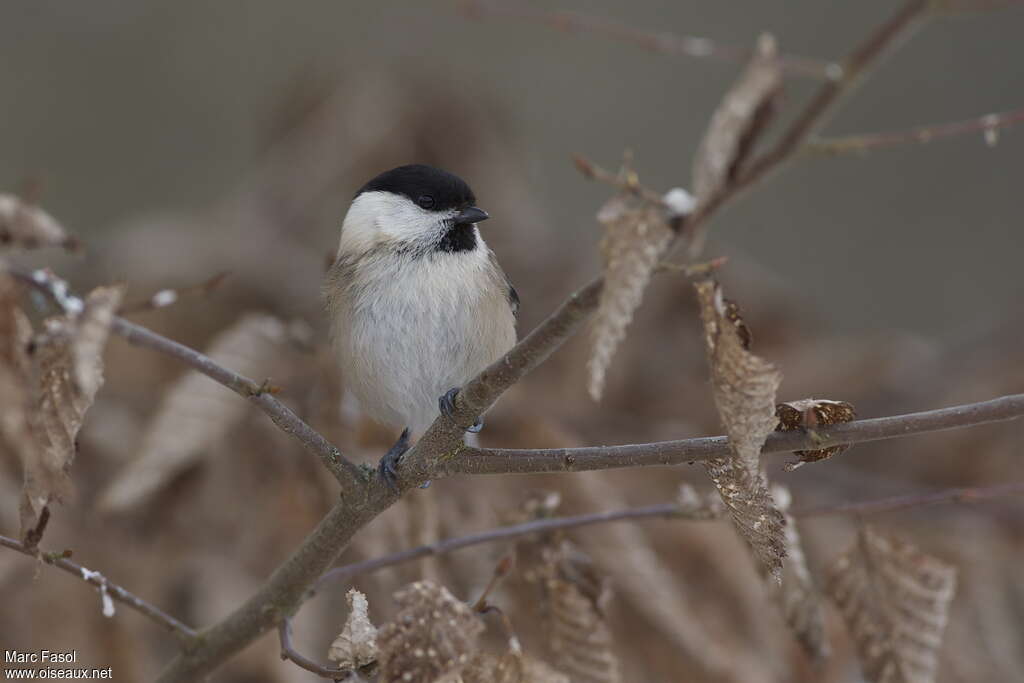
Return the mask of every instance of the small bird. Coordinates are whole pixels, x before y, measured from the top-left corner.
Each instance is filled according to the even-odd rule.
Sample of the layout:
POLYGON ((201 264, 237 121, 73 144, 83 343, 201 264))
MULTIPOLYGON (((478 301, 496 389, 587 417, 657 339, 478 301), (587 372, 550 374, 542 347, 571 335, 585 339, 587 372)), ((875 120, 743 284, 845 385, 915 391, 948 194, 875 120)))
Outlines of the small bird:
MULTIPOLYGON (((515 320, 519 305, 519 297, 476 227, 490 215, 477 206, 474 194, 466 182, 454 174, 423 164, 399 166, 370 179, 357 193, 342 224, 339 249, 324 286, 333 346, 346 382, 367 415, 386 426, 405 429, 379 464, 379 474, 394 489, 398 462, 409 447, 410 432, 419 437, 440 412, 450 417, 459 388, 516 344, 515 320)), ((480 420, 467 431, 480 431, 480 420)))

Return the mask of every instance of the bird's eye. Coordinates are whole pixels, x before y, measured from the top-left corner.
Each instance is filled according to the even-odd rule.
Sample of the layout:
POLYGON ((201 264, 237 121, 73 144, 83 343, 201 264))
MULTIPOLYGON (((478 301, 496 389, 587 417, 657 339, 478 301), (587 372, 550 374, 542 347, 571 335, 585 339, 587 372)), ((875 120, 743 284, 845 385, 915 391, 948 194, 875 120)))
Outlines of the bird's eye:
POLYGON ((431 209, 434 205, 434 198, 428 195, 422 195, 416 200, 419 206, 424 209, 431 209))

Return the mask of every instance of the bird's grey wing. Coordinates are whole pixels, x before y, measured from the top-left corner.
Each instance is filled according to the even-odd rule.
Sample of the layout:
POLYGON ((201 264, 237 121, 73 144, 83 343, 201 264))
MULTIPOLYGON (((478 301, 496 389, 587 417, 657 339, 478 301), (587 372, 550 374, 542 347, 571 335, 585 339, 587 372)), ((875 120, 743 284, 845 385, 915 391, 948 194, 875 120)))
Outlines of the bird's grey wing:
POLYGON ((489 255, 490 264, 495 271, 502 279, 506 288, 506 297, 513 315, 517 317, 520 306, 520 298, 515 288, 508 277, 502 269, 492 251, 489 255))

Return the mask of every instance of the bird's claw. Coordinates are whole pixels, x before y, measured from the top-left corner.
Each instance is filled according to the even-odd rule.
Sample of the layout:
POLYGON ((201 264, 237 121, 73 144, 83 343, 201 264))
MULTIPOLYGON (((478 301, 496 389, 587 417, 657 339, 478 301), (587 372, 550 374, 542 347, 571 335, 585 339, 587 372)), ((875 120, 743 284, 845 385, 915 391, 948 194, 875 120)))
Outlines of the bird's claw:
POLYGON ((397 477, 397 467, 402 457, 409 448, 409 429, 405 428, 395 443, 381 459, 378 466, 378 473, 382 481, 394 492, 398 492, 397 477))
MULTIPOLYGON (((455 409, 454 400, 460 389, 456 387, 449 390, 438 399, 440 413, 450 420, 454 422, 453 414, 455 409)), ((483 429, 483 421, 481 417, 478 417, 472 426, 465 428, 465 432, 478 433, 483 429)))

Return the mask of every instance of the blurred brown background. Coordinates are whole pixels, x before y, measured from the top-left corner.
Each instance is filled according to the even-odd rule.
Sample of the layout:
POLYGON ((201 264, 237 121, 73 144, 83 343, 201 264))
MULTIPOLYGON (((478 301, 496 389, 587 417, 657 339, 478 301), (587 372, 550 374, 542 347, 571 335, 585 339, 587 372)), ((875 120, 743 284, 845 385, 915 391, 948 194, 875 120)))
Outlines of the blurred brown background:
MULTIPOLYGON (((290 344, 251 374, 272 377, 299 413, 359 460, 374 461, 392 435, 374 433, 338 407, 342 390, 324 353, 319 283, 351 193, 378 171, 413 160, 441 165, 466 177, 493 217, 483 228, 522 296, 521 332, 527 330, 598 267, 594 213, 609 191, 580 177, 568 160, 579 153, 612 168, 630 147, 644 183, 656 188, 688 185, 692 152, 739 65, 651 54, 632 46, 504 19, 470 20, 449 2, 71 2, 7 0, 0 10, 0 192, 38 182, 43 205, 85 242, 85 255, 34 254, 23 262, 51 265, 81 291, 101 282, 125 281, 131 300, 231 271, 217 293, 134 319, 200 349, 249 310, 311 325, 312 343, 290 344)), ((1011 128, 990 148, 978 134, 857 157, 801 160, 714 219, 707 255, 731 257, 722 278, 754 327, 758 352, 783 367, 782 399, 812 395, 851 400, 866 417, 979 400, 1022 390, 1020 187, 1024 134, 1011 128)), ((108 381, 86 422, 74 471, 79 499, 56 510, 44 546, 74 548, 76 558, 194 625, 208 625, 240 603, 298 542, 329 505, 334 491, 315 463, 249 407, 143 500, 116 510, 99 505, 103 493, 133 459, 182 366, 114 339, 107 352, 108 381)), ((763 597, 745 552, 725 524, 652 523, 587 529, 571 535, 612 579, 612 628, 629 681, 856 681, 858 676, 839 619, 829 620, 837 653, 824 672, 813 671, 763 597)), ((610 373, 608 396, 595 407, 584 393, 585 339, 576 340, 501 402, 482 437, 485 445, 548 446, 654 440, 718 433, 689 283, 665 276, 655 282, 610 373)), ((826 128, 832 134, 895 130, 1021 107, 1024 101, 1023 9, 934 19, 876 72, 826 128)), ((961 586, 946 640, 941 681, 1019 680, 1024 660, 1024 583, 1018 571, 1024 506, 1013 500, 894 513, 875 520, 961 567, 961 586)), ((443 481, 414 494, 361 534, 344 559, 354 560, 495 524, 534 487, 561 491, 565 514, 668 500, 681 480, 704 484, 702 471, 679 469, 568 476, 443 481)), ((89 666, 113 666, 117 681, 150 679, 173 651, 173 641, 126 609, 104 620, 92 589, 12 554, 0 554, 0 631, 5 649, 77 648, 89 666)), ((841 459, 772 477, 790 486, 798 503, 838 502, 934 488, 1002 482, 1018 476, 1021 426, 1012 424, 859 447, 841 459)), ((768 29, 787 53, 838 60, 893 9, 889 2, 580 2, 557 7, 743 46, 768 29)), ((485 547, 359 579, 377 620, 388 618, 391 591, 415 577, 434 576, 468 600, 485 584, 502 548, 485 547)), ((224 681, 308 681, 316 678, 280 660, 269 636, 212 677, 224 681)), ((307 606, 296 623, 300 647, 320 659, 344 618, 343 587, 307 606)), ((848 520, 812 520, 803 526, 813 571, 825 565, 852 538, 848 520)), ((17 463, 3 454, 0 520, 5 534, 16 535, 17 463)), ((817 84, 790 77, 783 112, 792 113, 817 84)), ((528 648, 541 639, 525 615, 518 622, 528 648)), ((514 613, 519 594, 512 585, 497 597, 514 613)), ((220 401, 239 400, 215 386, 220 401)))

